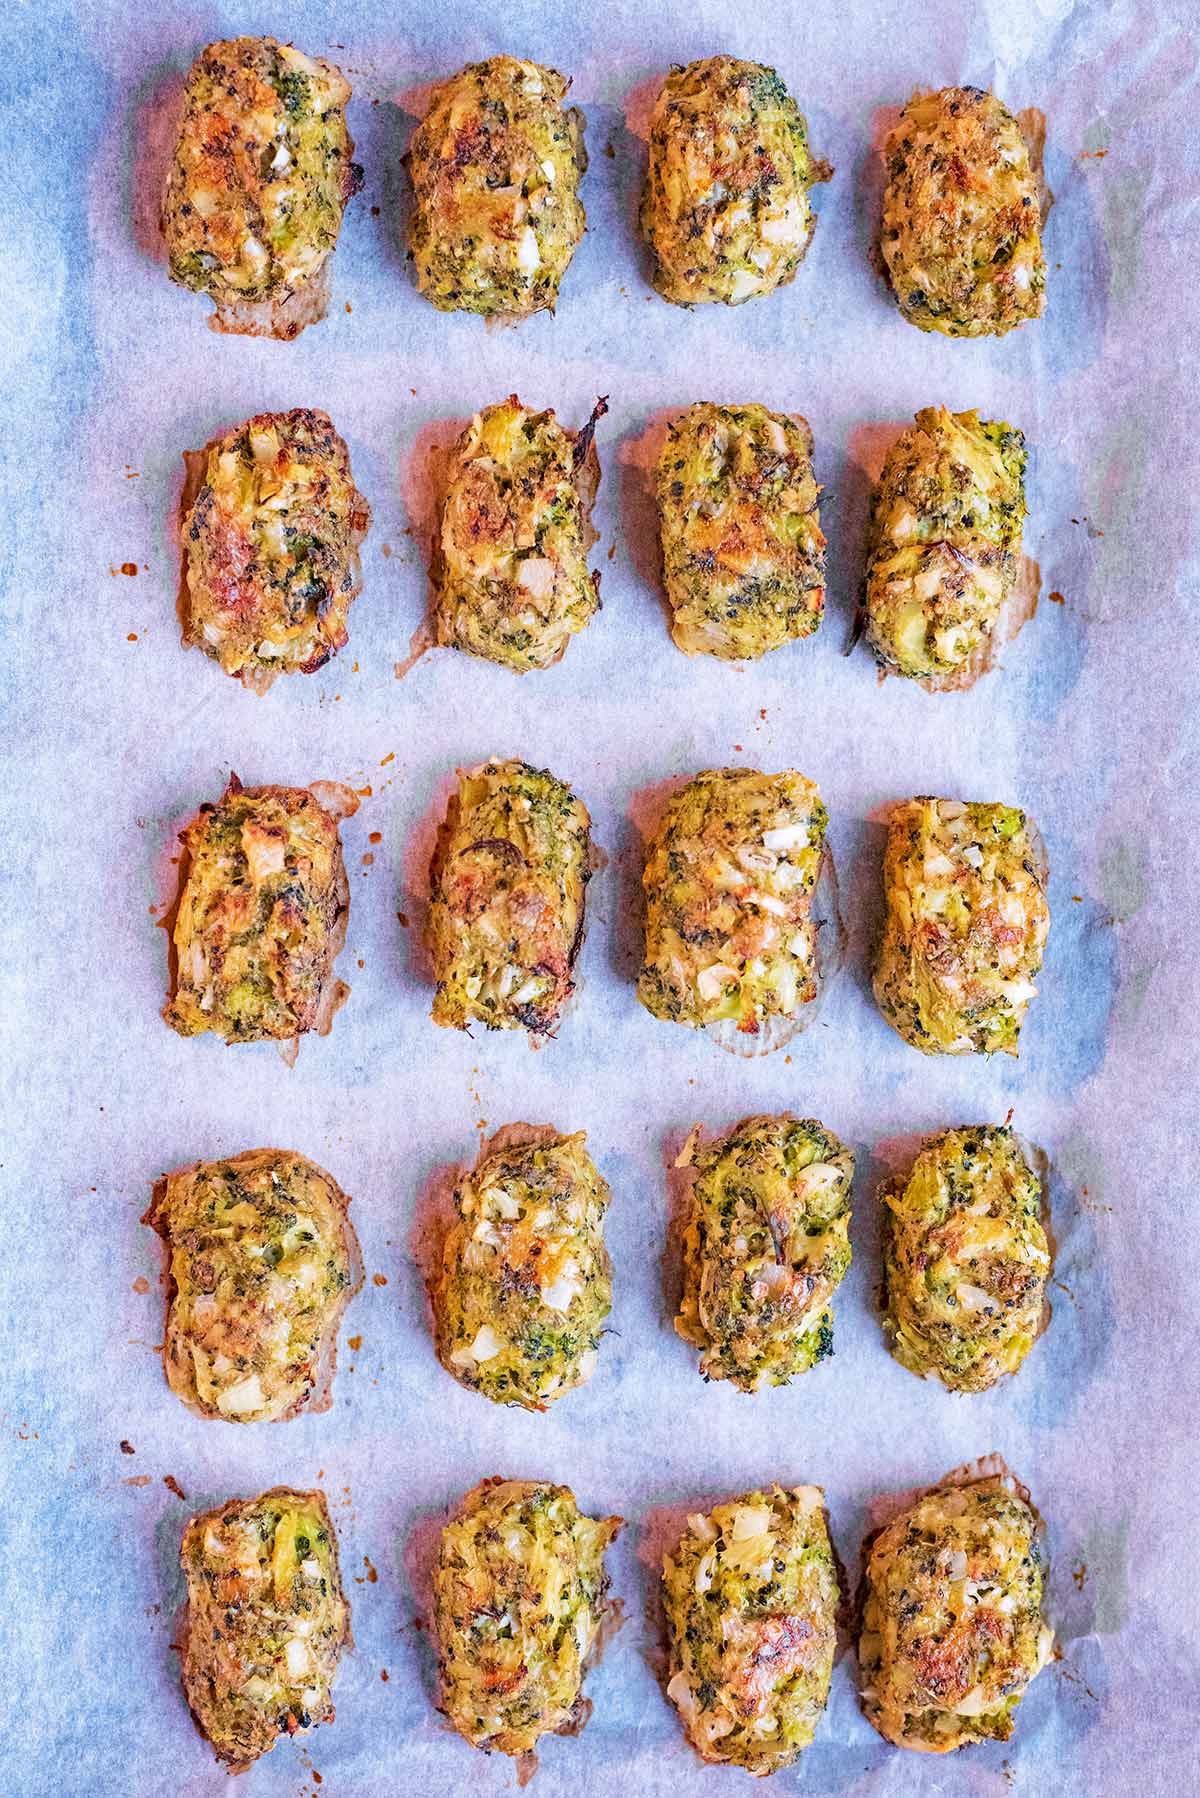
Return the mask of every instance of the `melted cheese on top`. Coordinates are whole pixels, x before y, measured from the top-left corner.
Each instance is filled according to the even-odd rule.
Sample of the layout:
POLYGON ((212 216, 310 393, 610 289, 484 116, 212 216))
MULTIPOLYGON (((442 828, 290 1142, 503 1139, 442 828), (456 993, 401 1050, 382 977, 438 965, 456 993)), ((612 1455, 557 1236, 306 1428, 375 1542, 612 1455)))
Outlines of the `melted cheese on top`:
POLYGON ((915 1373, 936 1378, 951 1389, 980 1392, 1019 1368, 1041 1327, 1051 1257, 1042 1220, 1042 1187, 1010 1128, 983 1127, 947 1131, 927 1141, 907 1178, 884 1190, 888 1215, 885 1242, 886 1325, 893 1354, 915 1373))
POLYGON ((196 820, 181 834, 186 854, 184 881, 173 936, 176 963, 174 988, 163 1015, 171 1027, 186 1037, 211 1031, 230 1042, 290 1038, 316 1027, 342 934, 349 901, 338 823, 308 790, 277 787, 243 789, 234 776, 220 802, 203 806, 196 820))
POLYGON ((550 1031, 573 988, 572 969, 582 932, 586 883, 590 877, 590 817, 565 783, 520 761, 493 761, 463 772, 434 855, 428 940, 437 986, 431 1013, 436 1023, 461 1029, 480 1021, 490 1028, 550 1031))
POLYGON ((187 638, 220 663, 225 672, 253 685, 280 672, 314 672, 346 643, 348 611, 361 586, 358 547, 369 521, 369 507, 354 485, 347 447, 325 413, 299 409, 287 413, 258 415, 227 433, 207 449, 204 481, 182 527, 187 559, 187 638))
POLYGON ((346 1216, 347 1199, 332 1178, 302 1156, 279 1150, 258 1150, 220 1162, 200 1163, 167 1176, 148 1219, 168 1244, 171 1295, 167 1316, 164 1362, 170 1386, 181 1398, 213 1417, 243 1423, 280 1419, 302 1409, 318 1381, 351 1286, 353 1233, 346 1216))

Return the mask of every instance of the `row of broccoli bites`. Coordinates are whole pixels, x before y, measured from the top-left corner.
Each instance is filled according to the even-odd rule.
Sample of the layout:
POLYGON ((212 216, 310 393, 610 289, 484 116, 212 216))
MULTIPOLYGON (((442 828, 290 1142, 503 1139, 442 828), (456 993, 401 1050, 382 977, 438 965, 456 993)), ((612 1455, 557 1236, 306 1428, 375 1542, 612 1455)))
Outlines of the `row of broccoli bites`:
MULTIPOLYGON (((214 301, 213 328, 291 338, 327 311, 329 266, 347 202, 363 183, 344 115, 352 91, 337 67, 269 38, 246 37, 209 44, 192 66, 161 215, 171 277, 214 301)), ((419 291, 438 309, 517 321, 552 307, 587 222, 578 189, 587 166, 582 115, 564 104, 570 83, 558 70, 497 55, 469 66, 434 88, 407 157, 414 200, 408 240, 419 291)), ((794 278, 816 228, 809 192, 834 172, 810 150, 806 121, 778 73, 763 65, 720 54, 670 70, 654 106, 640 219, 657 291, 674 304, 739 303, 769 294, 794 278)), ((994 94, 969 86, 915 94, 883 146, 886 179, 879 247, 901 314, 924 330, 955 336, 1002 335, 1043 311, 1045 280, 1037 143, 994 94)))
MULTIPOLYGON (((823 985, 838 966, 840 938, 825 808, 816 785, 794 769, 772 775, 741 768, 702 771, 672 795, 646 847, 644 953, 636 995, 652 1016, 708 1032, 721 1046, 757 1053, 778 1047, 812 1020, 823 985)), ((324 1031, 347 990, 332 972, 346 933, 349 899, 337 814, 341 788, 243 788, 235 774, 220 801, 204 805, 183 833, 179 900, 172 927, 167 1023, 185 1037, 211 1032, 231 1043, 271 1039, 295 1044, 306 1031, 324 1031)), ((918 797, 892 806, 884 862, 885 920, 875 965, 874 991, 881 1013, 906 1042, 928 1054, 1015 1053, 1048 936, 1047 865, 1038 832, 1022 810, 1006 804, 918 797)), ((519 760, 492 760, 461 772, 432 852, 426 940, 434 974, 433 1020, 451 1028, 524 1029, 536 1038, 554 1034, 574 986, 574 969, 584 935, 586 890, 596 863, 588 810, 566 783, 519 760)))
MULTIPOLYGON (((160 1180, 144 1220, 164 1239, 166 1302, 163 1360, 170 1389, 201 1416, 240 1423, 283 1420, 328 1406, 342 1312, 361 1284, 361 1263, 346 1196, 329 1174, 293 1151, 265 1149, 179 1169, 160 1180)), ((603 1230, 611 1193, 579 1134, 514 1124, 481 1150, 474 1168, 458 1170, 451 1221, 436 1245, 428 1284, 438 1359, 459 1384, 498 1403, 540 1411, 593 1376, 612 1303, 612 1271, 603 1230)), ((853 1152, 819 1121, 783 1115, 749 1117, 721 1136, 705 1139, 697 1126, 676 1163, 686 1186, 678 1333, 699 1351, 700 1374, 750 1392, 791 1382, 833 1352, 833 1297, 849 1267, 853 1152)), ((889 1348, 906 1369, 955 1391, 982 1392, 1018 1370, 1049 1317, 1046 1289, 1051 1270, 1042 1182, 1022 1142, 1006 1125, 951 1129, 927 1140, 907 1174, 883 1187, 883 1321, 889 1348)))
MULTIPOLYGON (((362 585, 359 553, 371 508, 354 484, 347 447, 324 412, 299 409, 253 416, 184 458, 189 469, 181 506, 183 637, 256 692, 265 692, 279 673, 315 673, 347 642, 349 610, 362 585)), ((552 410, 533 411, 513 396, 478 413, 434 470, 437 517, 431 552, 431 640, 522 673, 552 666, 600 608, 600 574, 590 570, 591 510, 601 474, 593 434, 604 399, 578 433, 562 427, 552 410)), ((687 655, 754 659, 817 631, 824 613, 824 547, 808 422, 753 404, 731 406, 698 401, 669 426, 655 473, 664 588, 675 642, 687 655)), ((931 406, 899 437, 885 459, 872 506, 864 603, 867 637, 882 668, 936 689, 963 684, 990 666, 1017 583, 1025 511, 1023 434, 1008 424, 931 406)))
MULTIPOLYGON (((1027 1492, 995 1456, 901 1501, 864 1543, 857 1644, 860 1698, 866 1718, 885 1739, 900 1747, 935 1753, 1011 1736, 1025 1688, 1050 1658, 1054 1639, 1043 1609, 1047 1571, 1043 1523, 1027 1492)), ((661 1564, 667 1646, 665 1689, 701 1759, 763 1776, 791 1766, 813 1739, 828 1699, 845 1599, 821 1488, 774 1485, 694 1514, 661 1564)), ((577 1734, 591 1713, 583 1678, 620 1622, 621 1604, 610 1599, 605 1556, 624 1519, 588 1517, 565 1485, 496 1477, 468 1492, 442 1530, 433 1572, 431 1625, 438 1655, 440 1710, 473 1747, 514 1757, 528 1776, 544 1734, 577 1734)), ((247 1768, 279 1739, 333 1719, 332 1687, 342 1647, 350 1645, 350 1609, 340 1581, 336 1537, 323 1494, 279 1488, 193 1517, 180 1550, 188 1593, 179 1642, 184 1693, 198 1727, 231 1771, 247 1768)))

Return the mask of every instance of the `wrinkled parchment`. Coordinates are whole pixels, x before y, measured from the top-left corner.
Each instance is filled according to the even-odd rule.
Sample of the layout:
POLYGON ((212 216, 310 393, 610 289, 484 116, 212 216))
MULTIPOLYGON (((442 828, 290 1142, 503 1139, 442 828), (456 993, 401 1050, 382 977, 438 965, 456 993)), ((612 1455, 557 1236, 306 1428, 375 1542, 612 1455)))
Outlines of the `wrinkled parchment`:
POLYGON ((415 1619, 428 1549, 443 1507, 487 1473, 568 1480, 585 1506, 631 1520, 610 1561, 630 1618, 590 1685, 596 1714, 582 1737, 545 1745, 537 1797, 740 1793, 746 1780, 695 1761, 653 1674, 652 1561, 679 1510, 773 1478, 826 1486, 838 1547, 854 1578, 867 1502, 999 1449, 1048 1516, 1061 1658, 1030 1690, 1014 1740, 940 1762, 887 1748, 860 1718, 845 1658, 816 1746, 772 1789, 817 1794, 1107 1794, 1196 1788, 1194 1049, 1195 694, 1196 438, 1197 52, 1187 5, 1118 0, 685 7, 424 5, 46 4, 9 9, 5 130, 6 645, 5 1174, 0 1739, 5 1794, 210 1795, 226 1785, 183 1707, 170 1639, 180 1531, 192 1510, 284 1481, 325 1486, 338 1528, 358 1641, 337 1683, 337 1723, 274 1751, 238 1783, 239 1794, 420 1795, 514 1792, 515 1771, 448 1734, 431 1704, 432 1652, 415 1619), (641 1011, 633 994, 639 830, 664 779, 723 763, 803 769, 824 790, 850 931, 850 963, 814 1030, 775 1058, 741 1062, 641 1011), (183 72, 207 39, 271 29, 346 69, 366 188, 347 213, 328 320, 289 346, 210 334, 206 302, 168 284, 153 229, 157 187, 183 72), (244 1430, 191 1418, 162 1380, 158 1242, 138 1221, 158 1173, 189 1160, 279 1142, 317 1159, 352 1195, 368 1281, 347 1315, 332 1412, 244 1430), (594 1382, 539 1417, 497 1409, 455 1385, 434 1361, 417 1263, 424 1194, 491 1129, 516 1118, 582 1129, 611 1186, 616 1310, 594 1382), (354 896, 341 973, 355 988, 327 1040, 308 1039, 292 1072, 272 1049, 177 1039, 159 1020, 176 828, 234 767, 246 782, 339 779, 367 792, 343 831, 354 896), (790 1388, 751 1397, 701 1380, 668 1315, 666 1162, 689 1127, 787 1107, 821 1118, 858 1152, 853 1268, 836 1300, 836 1357, 790 1388), (178 642, 173 522, 184 450, 256 410, 327 407, 375 511, 348 648, 324 671, 256 698, 178 642), (444 650, 393 678, 423 615, 428 449, 510 390, 580 426, 600 393, 602 613, 554 670, 522 679, 444 650), (1026 548, 1042 567, 1038 614, 973 692, 936 697, 877 675, 866 649, 842 656, 858 585, 871 458, 919 406, 939 402, 1018 422, 1032 445, 1026 548), (502 47, 561 65, 588 120, 588 231, 557 311, 509 332, 433 312, 412 290, 401 245, 403 150, 429 81, 502 47), (575 783, 605 848, 576 1004, 546 1048, 435 1030, 416 936, 428 853, 455 766, 493 754, 525 756, 575 783), (925 1132, 1007 1114, 1054 1159, 1055 1317, 1016 1383, 964 1400, 921 1384, 886 1356, 875 1314, 877 1184, 925 1132), (868 997, 885 805, 915 792, 1022 802, 1042 826, 1052 860, 1050 953, 1017 1061, 922 1060, 887 1030, 868 997), (829 550, 829 615, 818 637, 741 670, 679 655, 656 596, 644 447, 665 415, 697 398, 762 401, 811 419, 829 550), (651 294, 633 230, 648 102, 667 65, 722 49, 776 63, 802 102, 816 152, 835 164, 810 258, 788 290, 735 310, 676 311, 651 294), (867 262, 880 181, 871 141, 914 86, 965 80, 1047 113, 1050 290, 1046 319, 999 342, 949 342, 905 325, 867 262))

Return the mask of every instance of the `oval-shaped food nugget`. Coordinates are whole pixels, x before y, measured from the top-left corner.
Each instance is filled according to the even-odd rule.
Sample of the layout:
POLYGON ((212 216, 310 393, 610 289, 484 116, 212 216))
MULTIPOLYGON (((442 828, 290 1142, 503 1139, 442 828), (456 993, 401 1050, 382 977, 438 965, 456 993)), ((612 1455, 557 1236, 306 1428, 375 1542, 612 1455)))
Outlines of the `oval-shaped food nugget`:
POLYGON ((647 178, 641 205, 641 226, 652 253, 654 286, 666 300, 683 305, 710 302, 734 304, 769 293, 793 278, 807 250, 816 223, 808 188, 831 177, 831 169, 811 157, 805 120, 779 75, 769 67, 720 55, 672 69, 658 97, 652 118, 647 178))
POLYGON ((210 44, 195 60, 187 81, 183 115, 164 197, 162 223, 172 280, 194 291, 208 293, 217 308, 210 321, 214 329, 289 339, 325 315, 328 303, 328 261, 337 243, 345 204, 363 182, 344 117, 351 90, 336 66, 269 38, 244 37, 210 44))
POLYGON ((354 484, 347 447, 324 412, 297 408, 289 412, 258 415, 210 442, 202 452, 184 452, 188 471, 182 503, 184 642, 199 647, 246 686, 265 693, 279 673, 312 673, 321 667, 348 641, 347 614, 362 585, 359 551, 370 521, 370 506, 354 484))
POLYGON ((611 1265, 602 1234, 610 1191, 586 1150, 585 1132, 566 1137, 548 1129, 512 1126, 502 1144, 492 1143, 453 1194, 457 1220, 445 1238, 440 1274, 432 1288, 438 1357, 459 1383, 497 1402, 538 1410, 591 1377, 611 1299, 611 1265))
POLYGON ((1007 1740, 1014 1730, 1015 1712, 1028 1685, 1050 1657, 1054 1637, 1041 1612, 1046 1575, 1042 1522, 1023 1487, 1005 1470, 972 1479, 967 1469, 921 1496, 866 1543, 859 1663, 863 1712, 880 1734, 898 1746, 936 1754, 986 1740, 1007 1740))
POLYGON ((885 1330, 893 1356, 912 1371, 960 1391, 983 1391, 1019 1368, 1043 1325, 1051 1260, 1043 1219, 1043 1188, 1011 1128, 979 1126, 950 1130, 927 1140, 907 1177, 884 1188, 885 1330))
POLYGON ((199 1162, 162 1177, 143 1221, 160 1233, 167 1251, 167 1307, 163 1359, 168 1384, 185 1403, 205 1416, 243 1423, 280 1420, 328 1407, 338 1329, 345 1306, 363 1282, 357 1240, 347 1215, 348 1199, 331 1176, 304 1157, 286 1150, 262 1149, 214 1162, 199 1162))
POLYGON ((1004 334, 1044 311, 1046 267, 1042 246, 1040 184, 1018 121, 992 93, 972 87, 954 87, 917 94, 909 101, 883 146, 886 177, 880 241, 882 256, 902 314, 921 329, 958 337, 1004 334))
POLYGON ((588 550, 597 538, 589 518, 600 476, 593 436, 596 419, 608 408, 602 399, 581 433, 571 433, 558 424, 553 411, 533 412, 514 396, 475 415, 448 458, 432 568, 435 640, 523 673, 559 662, 572 636, 584 628, 599 607, 600 574, 588 572, 588 550))
POLYGON ((701 1145, 694 1131, 678 1164, 696 1169, 683 1241, 684 1283, 676 1330, 701 1350, 700 1370, 706 1379, 728 1379, 745 1392, 787 1383, 833 1351, 833 1322, 830 1301, 851 1263, 849 1230, 854 1154, 820 1123, 787 1115, 747 1117, 723 1138, 701 1145))
POLYGON ((596 1519, 580 1514, 571 1489, 547 1483, 490 1479, 472 1489, 443 1531, 434 1578, 434 1626, 438 1650, 442 1708, 455 1728, 476 1747, 516 1757, 530 1756, 545 1732, 574 1733, 585 1724, 591 1708, 581 1691, 583 1679, 620 1610, 608 1600, 604 1553, 623 1525, 619 1516, 596 1519))
POLYGON ((922 410, 889 450, 873 500, 866 584, 867 635, 881 666, 934 687, 961 685, 986 666, 995 628, 1015 583, 1025 514, 1024 477, 1026 458, 1023 434, 1006 423, 981 421, 976 411, 958 414, 936 407, 922 410))
POLYGON ((523 762, 493 760, 461 773, 458 792, 451 798, 432 861, 428 940, 437 986, 431 1013, 436 1024, 465 1029, 474 1021, 492 1028, 525 1029, 534 1034, 551 1033, 573 988, 572 971, 583 935, 586 885, 591 873, 590 814, 564 782, 523 762))
POLYGON ((179 903, 173 930, 172 981, 164 1018, 180 1035, 217 1034, 227 1042, 290 1039, 314 1029, 322 1033, 348 989, 333 979, 332 966, 344 942, 350 898, 336 816, 309 790, 272 786, 245 789, 234 773, 220 802, 202 805, 196 819, 180 834, 184 852, 179 903))
POLYGON ((698 402, 671 425, 657 467, 657 489, 666 594, 672 613, 672 637, 687 654, 707 653, 725 659, 755 658, 818 629, 824 607, 824 547, 812 461, 813 438, 806 421, 770 412, 760 404, 730 407, 698 402))
POLYGON ((701 772, 673 797, 648 849, 643 879, 646 901, 645 956, 638 983, 638 999, 654 1016, 697 1028, 731 1022, 737 1031, 754 1037, 771 1021, 794 1020, 818 994, 816 928, 810 902, 821 864, 828 816, 815 784, 794 770, 771 775, 745 768, 701 772))
POLYGON ((668 1694, 677 1707, 692 1745, 705 1761, 739 1766, 757 1777, 792 1765, 812 1740, 828 1699, 835 1650, 839 1584, 820 1488, 809 1486, 788 1490, 775 1486, 688 1518, 688 1531, 675 1551, 664 1558, 663 1591, 670 1650, 668 1694))
POLYGON ((874 979, 874 995, 884 1017, 909 1044, 927 1054, 1017 1053, 1019 1034, 1041 964, 1049 927, 1044 850, 1032 823, 1020 809, 1000 803, 973 803, 921 796, 892 807, 884 863, 885 920, 874 979))
POLYGON ((342 1591, 335 1534, 322 1492, 275 1488, 253 1499, 235 1500, 193 1518, 184 1531, 180 1558, 188 1590, 179 1639, 184 1693, 197 1726, 232 1772, 241 1772, 274 1746, 279 1735, 292 1735, 334 1718, 331 1690, 342 1648, 350 1643, 350 1607, 342 1591))
POLYGON ((562 106, 570 81, 552 68, 502 55, 469 65, 433 90, 427 115, 413 135, 409 160, 415 200, 409 238, 419 289, 437 308, 516 320, 555 306, 561 280, 583 235, 587 218, 577 190, 587 163, 581 113, 562 106))

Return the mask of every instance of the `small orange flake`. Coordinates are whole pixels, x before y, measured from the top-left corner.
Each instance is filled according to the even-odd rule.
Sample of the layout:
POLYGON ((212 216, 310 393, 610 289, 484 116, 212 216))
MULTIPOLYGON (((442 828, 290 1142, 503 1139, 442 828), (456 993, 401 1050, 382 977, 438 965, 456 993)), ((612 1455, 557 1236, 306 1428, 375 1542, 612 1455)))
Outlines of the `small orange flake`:
POLYGON ((150 1290, 150 1285, 145 1276, 139 1275, 132 1284, 132 1290, 137 1293, 144 1294, 150 1290))
POLYGON ((132 1487, 143 1488, 150 1485, 152 1476, 145 1474, 135 1476, 131 1476, 125 1479, 123 1483, 132 1487))
POLYGON ((369 784, 360 789, 354 789, 355 793, 360 797, 369 797, 373 796, 373 789, 369 784))
POLYGON ((1052 591, 1049 596, 1049 602, 1065 606, 1066 602, 1064 595, 1060 592, 1056 591, 1052 591))
POLYGON ((398 911, 396 915, 402 927, 406 929, 409 928, 409 920, 406 914, 402 911, 398 911))
POLYGON ((372 844, 379 844, 382 840, 382 833, 379 831, 374 831, 369 834, 368 840, 372 844))
POLYGON ((1073 902, 1079 903, 1083 902, 1083 895, 1071 895, 1073 902))
POLYGON ((373 853, 365 851, 361 858, 362 863, 365 868, 373 865, 375 858, 373 853))
POLYGON ((608 553, 608 560, 611 561, 614 559, 616 551, 616 545, 615 540, 610 546, 608 553))
POLYGON ((348 315, 352 313, 352 307, 351 303, 347 301, 345 304, 345 311, 348 315))
POLYGON ((363 1559, 366 1570, 366 1578, 369 1583, 377 1583, 378 1579, 378 1572, 368 1556, 364 1555, 363 1559))
POLYGON ((136 1452, 133 1446, 127 1439, 122 1439, 119 1445, 121 1453, 128 1455, 132 1455, 136 1452))
POLYGON ((176 1496, 182 1501, 186 1502, 186 1495, 176 1479, 173 1475, 162 1476, 164 1485, 176 1496))
POLYGON ((739 743, 734 745, 735 752, 740 753, 744 752, 744 746, 739 743))
POLYGON ((382 767, 387 765, 395 760, 395 752, 390 752, 382 758, 379 765, 382 767))
POLYGON ((136 563, 127 561, 121 565, 120 572, 127 577, 137 576, 138 568, 136 563))
POLYGON ((370 208, 372 218, 380 215, 380 207, 376 205, 370 208))
POLYGON ((385 559, 389 559, 392 553, 391 545, 385 542, 381 544, 381 554, 385 559))
POLYGON ((353 1351, 357 1352, 361 1347, 363 1338, 360 1334, 347 1339, 348 1345, 353 1351))
POLYGON ((132 642, 138 641, 138 637, 137 633, 129 633, 127 636, 127 641, 132 642))
POLYGON ((382 1682, 387 1683, 389 1680, 389 1674, 387 1668, 382 1668, 380 1671, 380 1677, 382 1682))
POLYGON ((373 1282, 377 1287, 382 1287, 388 1285, 387 1277, 380 1273, 373 1274, 373 1282))
POLYGON ((365 969, 365 960, 362 958, 357 958, 357 965, 360 970, 365 969))

